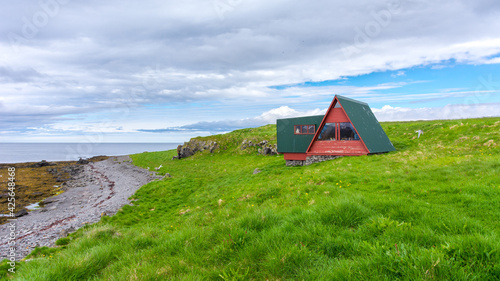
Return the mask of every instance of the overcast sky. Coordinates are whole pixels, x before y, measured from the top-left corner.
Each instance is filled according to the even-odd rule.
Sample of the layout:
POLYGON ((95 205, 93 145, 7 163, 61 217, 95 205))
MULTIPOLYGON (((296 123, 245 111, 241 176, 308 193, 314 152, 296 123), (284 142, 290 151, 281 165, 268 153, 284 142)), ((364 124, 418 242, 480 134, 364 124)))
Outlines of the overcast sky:
POLYGON ((196 0, 174 1, 76 1, 62 0, 16 1, 1 0, 0 13, 0 142, 184 142, 191 137, 274 123, 277 118, 324 113, 336 93, 367 102, 380 120, 453 119, 500 115, 500 0, 452 0, 326 1, 196 0))

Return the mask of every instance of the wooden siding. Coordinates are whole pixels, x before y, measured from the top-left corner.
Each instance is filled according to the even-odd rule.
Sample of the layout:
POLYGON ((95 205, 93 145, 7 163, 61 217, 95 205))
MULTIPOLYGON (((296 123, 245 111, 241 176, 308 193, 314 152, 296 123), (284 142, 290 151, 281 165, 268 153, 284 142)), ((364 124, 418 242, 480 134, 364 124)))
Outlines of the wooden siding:
POLYGON ((307 154, 305 153, 284 153, 284 159, 287 160, 306 160, 307 154))
POLYGON ((310 148, 307 155, 365 155, 369 153, 362 141, 315 141, 310 148))
POLYGON ((347 116, 342 108, 333 108, 328 114, 328 115, 326 118, 326 123, 349 122, 350 122, 347 116))

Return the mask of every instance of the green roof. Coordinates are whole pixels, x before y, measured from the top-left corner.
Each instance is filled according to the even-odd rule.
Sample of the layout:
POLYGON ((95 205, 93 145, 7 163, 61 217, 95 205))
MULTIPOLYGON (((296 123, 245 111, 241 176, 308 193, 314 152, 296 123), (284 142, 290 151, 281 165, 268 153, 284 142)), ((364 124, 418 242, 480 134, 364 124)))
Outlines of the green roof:
POLYGON ((337 98, 361 138, 368 149, 370 153, 377 153, 395 151, 394 147, 379 123, 368 105, 368 104, 345 97, 337 95, 337 98))
POLYGON ((312 116, 292 118, 280 119, 277 120, 277 148, 279 153, 305 153, 315 134, 305 135, 294 135, 294 125, 315 125, 316 130, 318 130, 324 116, 325 115, 319 115, 317 116, 312 116))

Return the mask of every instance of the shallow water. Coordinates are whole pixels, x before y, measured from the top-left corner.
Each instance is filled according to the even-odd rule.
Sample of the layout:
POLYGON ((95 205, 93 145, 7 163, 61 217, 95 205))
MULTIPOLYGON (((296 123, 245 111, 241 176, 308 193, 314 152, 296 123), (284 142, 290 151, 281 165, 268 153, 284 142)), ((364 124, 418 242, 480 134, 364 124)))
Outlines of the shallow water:
POLYGON ((39 202, 32 204, 25 207, 27 209, 31 211, 31 210, 35 210, 40 208, 39 203, 39 202))

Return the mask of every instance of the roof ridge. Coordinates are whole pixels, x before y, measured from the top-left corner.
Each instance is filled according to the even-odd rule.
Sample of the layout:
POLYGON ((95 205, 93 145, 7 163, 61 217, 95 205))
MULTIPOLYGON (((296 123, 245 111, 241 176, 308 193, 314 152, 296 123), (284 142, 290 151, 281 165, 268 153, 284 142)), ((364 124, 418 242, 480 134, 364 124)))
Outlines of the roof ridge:
POLYGON ((303 116, 293 117, 281 118, 276 119, 278 120, 293 119, 294 119, 306 117, 318 117, 323 116, 326 114, 322 114, 318 115, 311 115, 303 116))
POLYGON ((336 99, 345 100, 350 102, 354 102, 360 104, 369 106, 368 105, 368 104, 364 102, 350 98, 340 95, 334 95, 338 98, 336 99))

